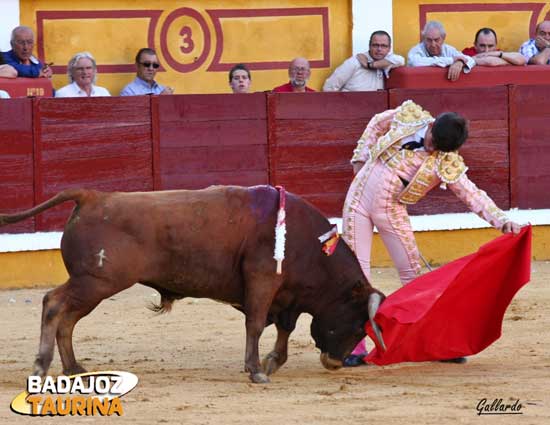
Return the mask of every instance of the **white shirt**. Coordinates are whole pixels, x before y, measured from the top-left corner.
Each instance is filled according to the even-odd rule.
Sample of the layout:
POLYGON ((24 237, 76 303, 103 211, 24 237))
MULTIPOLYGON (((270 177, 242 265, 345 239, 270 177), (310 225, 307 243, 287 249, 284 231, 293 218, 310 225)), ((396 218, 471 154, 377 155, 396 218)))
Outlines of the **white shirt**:
MULTIPOLYGON (((414 141, 419 142, 423 139, 424 139, 428 129, 428 125, 425 125, 425 126, 421 128, 413 134, 409 136, 405 137, 399 141, 401 147, 402 146, 406 144, 406 143, 414 141)), ((425 150, 424 146, 419 148, 415 149, 425 150)))
POLYGON ((6 91, 2 90, 0 90, 0 98, 4 99, 9 98, 10 98, 10 96, 6 91))
MULTIPOLYGON (((342 63, 325 82, 322 90, 326 92, 335 91, 374 91, 384 89, 384 76, 388 77, 390 68, 383 69, 374 69, 372 70, 363 68, 357 58, 353 56, 342 63)), ((397 66, 403 66, 405 62, 403 57, 390 52, 384 59, 397 66)), ((374 60, 366 51, 365 54, 370 62, 374 60)))
POLYGON ((422 42, 411 48, 408 54, 408 66, 416 67, 417 66, 430 66, 447 67, 453 64, 455 56, 465 56, 467 59, 464 69, 464 73, 469 73, 475 65, 475 60, 471 57, 464 55, 455 48, 447 44, 442 44, 442 51, 440 56, 431 56, 422 42))
MULTIPOLYGON (((78 86, 76 82, 75 82, 63 87, 55 92, 55 97, 63 98, 64 97, 88 97, 87 93, 78 86)), ((89 97, 111 96, 108 90, 102 87, 97 86, 92 84, 92 89, 89 97)))

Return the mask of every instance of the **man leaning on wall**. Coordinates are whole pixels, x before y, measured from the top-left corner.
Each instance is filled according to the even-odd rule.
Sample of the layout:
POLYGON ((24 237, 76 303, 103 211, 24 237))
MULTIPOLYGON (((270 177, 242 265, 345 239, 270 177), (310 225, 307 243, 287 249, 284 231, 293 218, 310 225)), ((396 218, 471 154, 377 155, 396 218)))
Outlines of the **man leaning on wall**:
POLYGON ((421 66, 429 66, 448 67, 447 78, 452 81, 457 81, 462 72, 469 73, 475 65, 474 59, 461 53, 455 47, 445 44, 446 32, 442 24, 436 21, 428 21, 422 32, 422 41, 411 49, 408 54, 408 65, 416 67, 421 66))
POLYGON ((51 67, 47 64, 43 64, 33 55, 33 51, 35 40, 33 30, 25 26, 19 26, 13 29, 10 42, 12 50, 3 53, 4 61, 17 70, 18 77, 34 78, 41 77, 51 78, 53 74, 51 67))
POLYGON ((495 31, 491 28, 480 28, 477 32, 474 39, 474 46, 462 50, 463 54, 473 57, 477 66, 495 66, 518 65, 526 65, 526 60, 523 55, 517 52, 505 52, 497 48, 497 36, 495 31))
POLYGON ((386 31, 374 31, 370 37, 368 51, 349 58, 339 66, 325 82, 323 87, 323 91, 374 91, 384 89, 384 81, 389 75, 390 70, 399 66, 403 66, 405 62, 403 57, 395 54, 391 53, 391 37, 386 31))
POLYGON ((541 65, 545 65, 550 63, 550 21, 546 20, 539 23, 536 28, 536 37, 527 41, 521 45, 520 52, 528 62, 528 64, 541 65))

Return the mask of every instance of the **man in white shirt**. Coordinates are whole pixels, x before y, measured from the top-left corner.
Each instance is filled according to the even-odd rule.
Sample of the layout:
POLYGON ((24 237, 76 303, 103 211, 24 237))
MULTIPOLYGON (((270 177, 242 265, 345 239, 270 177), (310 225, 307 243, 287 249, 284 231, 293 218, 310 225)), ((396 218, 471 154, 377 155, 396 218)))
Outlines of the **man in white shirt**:
POLYGON ((391 37, 386 31, 376 31, 371 34, 368 51, 349 58, 339 66, 325 82, 323 87, 323 91, 373 91, 384 89, 384 77, 388 77, 391 69, 404 65, 404 57, 391 53, 391 37))
POLYGON ((436 21, 429 21, 425 26, 422 32, 422 42, 413 47, 408 54, 408 66, 428 66, 449 67, 447 78, 452 81, 458 80, 462 71, 468 74, 475 65, 475 59, 461 53, 454 47, 444 43, 446 37, 446 33, 442 24, 436 21))
POLYGON ((55 97, 89 97, 110 96, 109 91, 105 88, 94 85, 97 75, 97 66, 94 57, 88 52, 81 52, 72 57, 68 64, 68 72, 69 84, 56 91, 55 97))

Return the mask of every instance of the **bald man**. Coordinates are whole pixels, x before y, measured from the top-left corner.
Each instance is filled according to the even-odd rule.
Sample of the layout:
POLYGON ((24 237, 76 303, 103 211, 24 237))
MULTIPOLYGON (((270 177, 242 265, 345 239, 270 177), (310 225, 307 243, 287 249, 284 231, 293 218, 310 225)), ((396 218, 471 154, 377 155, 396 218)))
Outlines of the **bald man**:
POLYGON ((276 87, 271 91, 275 92, 312 92, 316 91, 306 86, 311 74, 310 65, 307 59, 299 57, 292 60, 289 66, 288 72, 289 78, 289 82, 283 85, 276 87))

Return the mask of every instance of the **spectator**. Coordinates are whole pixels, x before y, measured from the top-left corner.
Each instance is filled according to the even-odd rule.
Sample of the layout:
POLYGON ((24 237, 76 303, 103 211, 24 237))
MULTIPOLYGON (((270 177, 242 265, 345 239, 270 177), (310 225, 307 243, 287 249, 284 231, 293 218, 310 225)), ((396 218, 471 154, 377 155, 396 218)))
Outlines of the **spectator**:
POLYGON ((234 94, 245 93, 249 93, 251 85, 251 75, 249 69, 243 64, 238 64, 233 66, 229 72, 229 84, 234 94))
POLYGON ((11 65, 5 64, 2 54, 0 52, 0 77, 5 78, 16 78, 17 76, 17 71, 11 65))
POLYGON ((403 57, 390 53, 391 49, 391 37, 386 31, 375 31, 370 36, 368 52, 362 53, 347 59, 341 64, 325 82, 323 87, 323 91, 373 91, 384 89, 384 76, 388 77, 391 69, 396 67, 403 66, 405 62, 403 57))
POLYGON ((528 64, 543 65, 550 63, 550 21, 546 20, 539 23, 536 28, 536 38, 527 41, 521 45, 520 52, 528 62, 528 64))
POLYGON ((134 80, 124 87, 120 93, 120 96, 145 95, 151 94, 158 95, 164 95, 173 94, 174 92, 173 88, 158 84, 155 80, 156 75, 160 66, 155 50, 148 48, 141 48, 136 55, 135 62, 137 72, 134 80))
MULTIPOLYGON (((520 226, 512 221, 496 205, 486 193, 478 188, 466 175, 467 168, 458 150, 468 138, 467 121, 455 112, 442 113, 434 120, 430 113, 408 99, 396 109, 386 111, 376 115, 372 118, 358 142, 351 161, 355 177, 347 193, 342 216, 344 240, 355 253, 366 277, 370 280, 370 260, 374 225, 398 270, 401 283, 405 285, 418 276, 421 270, 420 254, 413 234, 406 206, 416 203, 435 187, 448 188, 473 211, 493 226, 505 233, 511 232, 518 234, 520 226)), ((347 367, 362 365, 365 352, 364 342, 360 342, 344 363, 347 367)), ((465 358, 457 358, 452 361, 463 362, 465 358)))
POLYGON ((51 78, 53 74, 50 64, 43 64, 36 58, 32 54, 34 43, 34 34, 31 28, 24 26, 19 26, 13 29, 10 42, 12 50, 3 53, 5 62, 15 68, 18 77, 24 77, 33 78, 42 77, 51 78))
POLYGON ((69 62, 67 68, 68 79, 70 83, 55 92, 55 97, 87 97, 110 96, 109 90, 95 85, 96 79, 96 72, 97 68, 95 60, 91 54, 87 52, 81 52, 73 56, 69 62))
POLYGON ((446 33, 442 24, 436 21, 429 21, 425 26, 422 32, 422 42, 412 48, 408 54, 408 66, 430 66, 449 67, 447 78, 452 81, 458 80, 461 72, 468 73, 475 65, 474 59, 459 52, 456 48, 444 43, 446 37, 446 33))
POLYGON ((497 48, 497 36, 494 30, 490 28, 481 28, 476 33, 473 47, 463 49, 462 53, 469 56, 473 57, 477 66, 493 66, 516 65, 526 65, 526 60, 523 55, 517 52, 503 52, 497 48))
POLYGON ((280 86, 276 87, 271 91, 276 92, 312 92, 316 91, 306 86, 309 79, 311 73, 310 69, 310 65, 307 59, 299 57, 292 60, 288 67, 289 82, 280 86))

